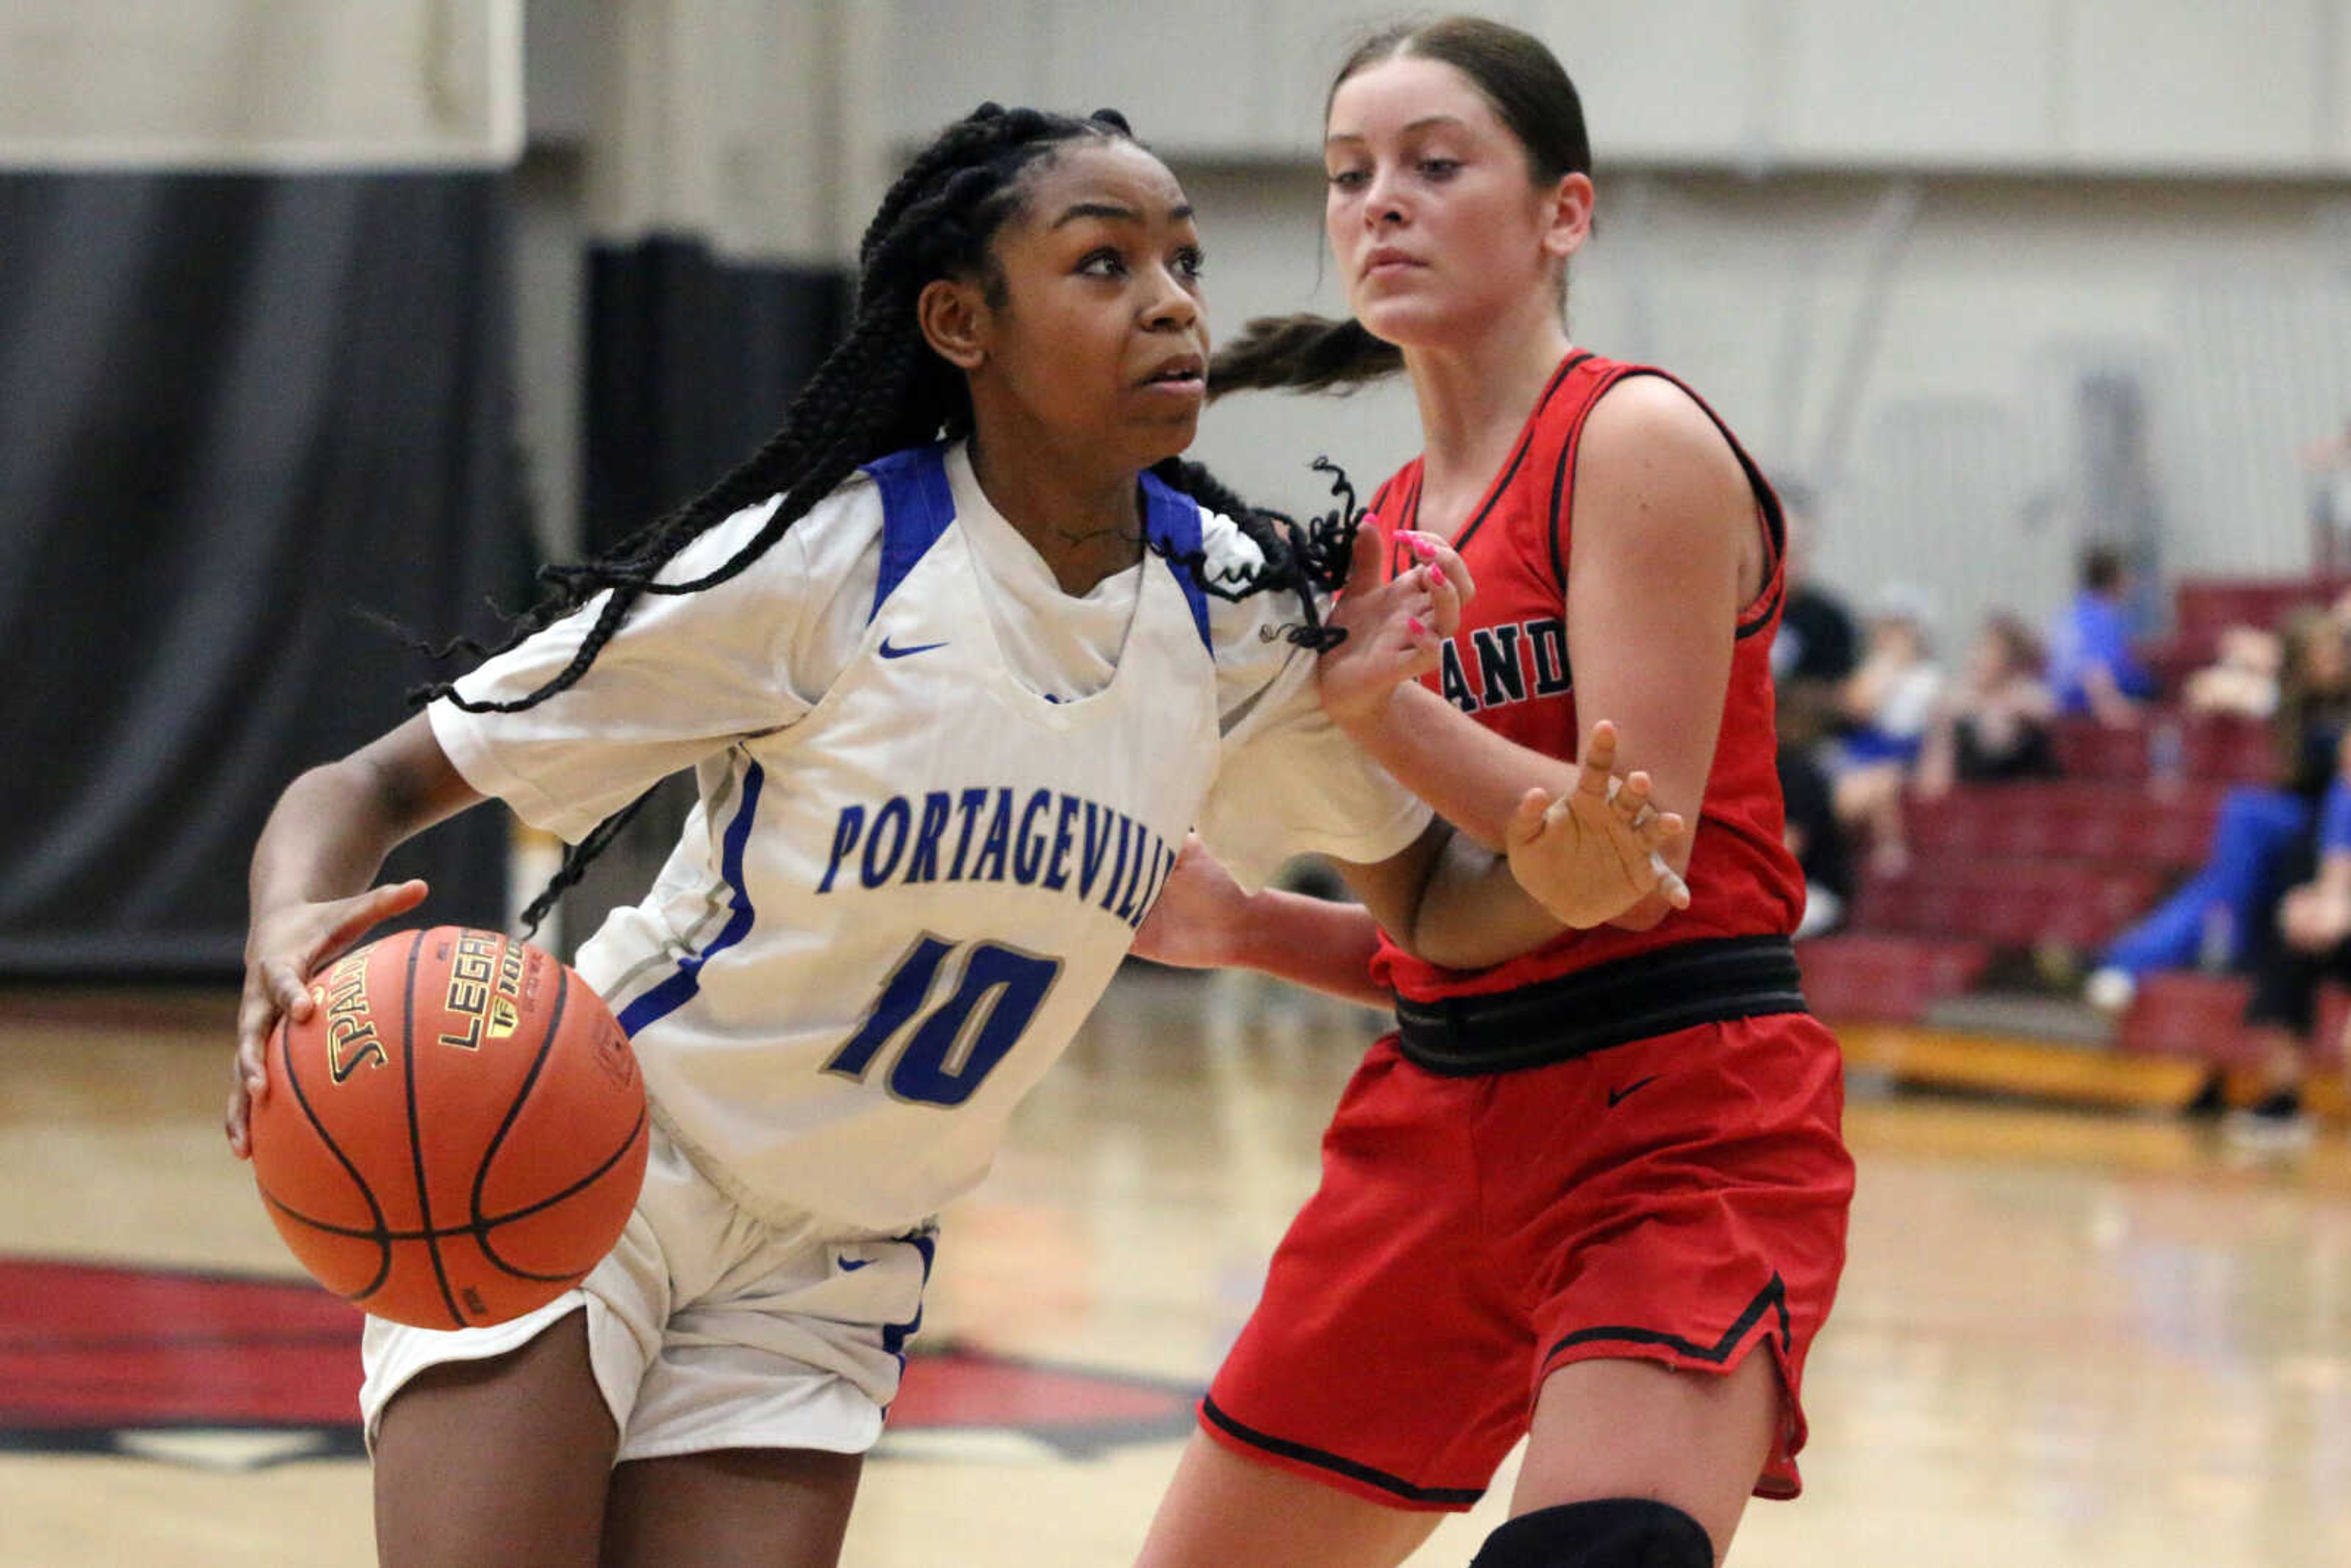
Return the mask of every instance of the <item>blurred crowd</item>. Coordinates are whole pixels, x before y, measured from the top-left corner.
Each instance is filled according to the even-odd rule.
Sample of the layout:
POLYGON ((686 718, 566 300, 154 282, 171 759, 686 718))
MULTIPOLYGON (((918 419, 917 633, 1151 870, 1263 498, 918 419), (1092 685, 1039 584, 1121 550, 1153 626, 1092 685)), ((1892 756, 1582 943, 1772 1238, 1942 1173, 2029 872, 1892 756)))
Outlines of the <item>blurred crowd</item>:
POLYGON ((2231 785, 2221 797, 2205 862, 2090 962, 2085 998, 2110 1013, 2128 1009, 2147 974, 2167 969, 2229 970, 2251 979, 2245 1025, 2262 1042, 2259 1090, 2232 1108, 2224 1077, 2215 1071, 2189 1108, 2229 1116, 2232 1132, 2285 1142, 2307 1135, 2303 1106, 2318 988, 2329 977, 2351 979, 2351 593, 2294 604, 2271 623, 2230 625, 2208 641, 2198 664, 2180 668, 2140 619, 2137 588, 2124 555, 2105 544, 2083 550, 2072 596, 2044 626, 2004 610, 1984 617, 1954 665, 1947 661, 1932 605, 1914 591, 1886 586, 1855 606, 1808 573, 1809 497, 1789 486, 1788 603, 1774 654, 1788 840, 1805 873, 1810 900, 1799 936, 1826 936, 1845 925, 1866 882, 1910 873, 1905 808, 1961 789, 2062 776, 2067 727, 2141 730, 2147 736, 2150 788, 2162 789, 2183 724, 2219 716, 2266 726, 2271 760, 2264 779, 2231 785))
POLYGON ((1886 588, 1859 614, 1809 572, 1809 497, 1792 489, 1787 502, 1789 595, 1772 659, 1779 702, 1780 766, 1792 847, 1804 869, 1810 895, 1801 936, 1824 935, 1843 924, 1862 863, 1891 874, 1907 870, 1903 806, 1908 798, 1938 798, 1961 783, 2053 777, 2059 772, 2053 726, 2059 713, 2100 711, 2119 724, 2135 721, 2134 706, 2151 686, 2130 635, 2114 635, 2130 584, 2112 552, 2096 552, 2097 590, 2086 590, 2046 642, 2022 617, 2003 611, 1985 618, 1955 673, 1942 660, 1933 610, 1921 593, 1899 586, 1886 588))

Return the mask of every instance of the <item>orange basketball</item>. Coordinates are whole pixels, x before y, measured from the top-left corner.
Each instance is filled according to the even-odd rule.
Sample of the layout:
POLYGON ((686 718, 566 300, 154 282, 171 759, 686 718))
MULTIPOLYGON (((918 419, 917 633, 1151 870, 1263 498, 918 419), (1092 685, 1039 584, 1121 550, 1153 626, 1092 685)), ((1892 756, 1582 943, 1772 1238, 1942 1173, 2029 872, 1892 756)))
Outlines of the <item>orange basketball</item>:
POLYGON ((320 1283, 372 1314, 419 1326, 445 1329, 498 1323, 548 1302, 583 1277, 615 1244, 638 1195, 649 1151, 645 1093, 628 1040, 601 999, 571 970, 539 949, 492 932, 446 926, 388 936, 340 959, 310 982, 316 1009, 302 1025, 282 1024, 268 1046, 269 1092, 251 1114, 252 1165, 267 1212, 293 1253, 320 1283))

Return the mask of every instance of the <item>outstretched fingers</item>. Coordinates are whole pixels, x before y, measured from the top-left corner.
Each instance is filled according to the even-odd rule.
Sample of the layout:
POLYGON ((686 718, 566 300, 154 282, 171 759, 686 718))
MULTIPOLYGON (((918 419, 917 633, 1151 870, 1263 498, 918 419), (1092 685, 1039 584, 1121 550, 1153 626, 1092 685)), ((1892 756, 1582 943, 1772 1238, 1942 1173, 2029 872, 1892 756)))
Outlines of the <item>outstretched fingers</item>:
POLYGON ((1618 737, 1614 722, 1604 719, 1596 722, 1583 749, 1575 788, 1579 793, 1614 797, 1620 785, 1614 774, 1618 737))
POLYGON ((246 973, 238 1010, 236 1047, 224 1127, 232 1152, 239 1158, 250 1157, 249 1120, 253 1107, 266 1100, 269 1089, 266 1044, 281 1021, 308 1022, 318 1006, 308 987, 309 976, 356 945, 374 925, 415 908, 429 894, 429 885, 419 878, 372 887, 352 897, 325 904, 291 906, 257 920, 248 938, 246 973))
POLYGON ((241 1159, 250 1156, 249 1119, 252 1109, 266 1093, 266 1043, 280 1008, 270 1001, 266 993, 249 977, 238 1014, 237 1044, 232 1065, 232 1082, 223 1126, 233 1155, 241 1159))
POLYGON ((1646 770, 1636 770, 1618 780, 1612 779, 1608 801, 1621 829, 1620 841, 1636 862, 1628 867, 1637 884, 1646 882, 1647 890, 1660 894, 1676 909, 1687 909, 1690 896, 1687 884, 1665 857, 1667 852, 1687 835, 1687 821, 1680 813, 1658 810, 1652 798, 1653 781, 1646 770))
POLYGON ((1531 845, 1542 835, 1551 821, 1550 813, 1554 805, 1554 799, 1547 789, 1533 786, 1523 792, 1505 827, 1505 842, 1508 847, 1514 848, 1531 845))
POLYGON ((1619 774, 1619 737, 1614 724, 1603 720, 1593 724, 1573 783, 1558 794, 1534 787, 1521 794, 1505 828, 1505 843, 1513 873, 1524 889, 1570 926, 1589 927, 1617 916, 1647 896, 1659 896, 1674 910, 1688 909, 1692 898, 1687 883, 1669 861, 1690 836, 1690 819, 1656 804, 1652 776, 1640 768, 1619 774))

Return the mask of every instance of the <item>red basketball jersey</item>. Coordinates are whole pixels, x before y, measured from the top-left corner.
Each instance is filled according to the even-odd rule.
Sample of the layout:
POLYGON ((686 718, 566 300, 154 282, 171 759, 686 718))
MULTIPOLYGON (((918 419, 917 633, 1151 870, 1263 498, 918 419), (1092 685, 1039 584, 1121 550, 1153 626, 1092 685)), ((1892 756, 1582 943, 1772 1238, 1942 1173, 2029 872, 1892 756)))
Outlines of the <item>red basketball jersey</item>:
MULTIPOLYGON (((1565 632, 1565 574, 1572 567, 1575 458, 1587 415, 1603 392, 1624 378, 1667 373, 1578 351, 1565 359, 1545 389, 1497 479, 1454 541, 1478 587, 1428 685, 1489 728, 1531 749, 1570 759, 1578 753, 1577 713, 1565 632)), ((1405 953, 1383 936, 1372 974, 1398 993, 1416 999, 1503 990, 1635 953, 1697 939, 1792 933, 1802 910, 1803 878, 1783 841, 1783 808, 1775 765, 1774 702, 1769 653, 1784 594, 1783 528, 1779 505, 1764 477, 1718 415, 1707 409, 1745 468, 1769 537, 1764 589, 1740 612, 1719 737, 1687 873, 1692 904, 1644 933, 1606 926, 1567 932, 1549 945, 1492 968, 1463 972, 1433 966, 1405 953)), ((1384 485, 1372 505, 1390 542, 1388 575, 1416 564, 1392 538, 1396 528, 1416 528, 1423 467, 1417 456, 1384 485)))

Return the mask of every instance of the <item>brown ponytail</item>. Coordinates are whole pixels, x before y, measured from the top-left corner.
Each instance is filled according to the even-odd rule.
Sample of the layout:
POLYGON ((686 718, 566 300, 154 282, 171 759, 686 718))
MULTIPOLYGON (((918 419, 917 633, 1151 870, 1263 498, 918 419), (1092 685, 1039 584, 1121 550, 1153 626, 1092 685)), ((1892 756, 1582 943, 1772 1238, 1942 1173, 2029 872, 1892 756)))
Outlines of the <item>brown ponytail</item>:
POLYGON ((1207 384, 1211 399, 1234 391, 1252 389, 1351 392, 1404 369, 1401 350, 1374 336, 1353 319, 1336 320, 1311 314, 1250 319, 1239 339, 1214 353, 1207 384))

